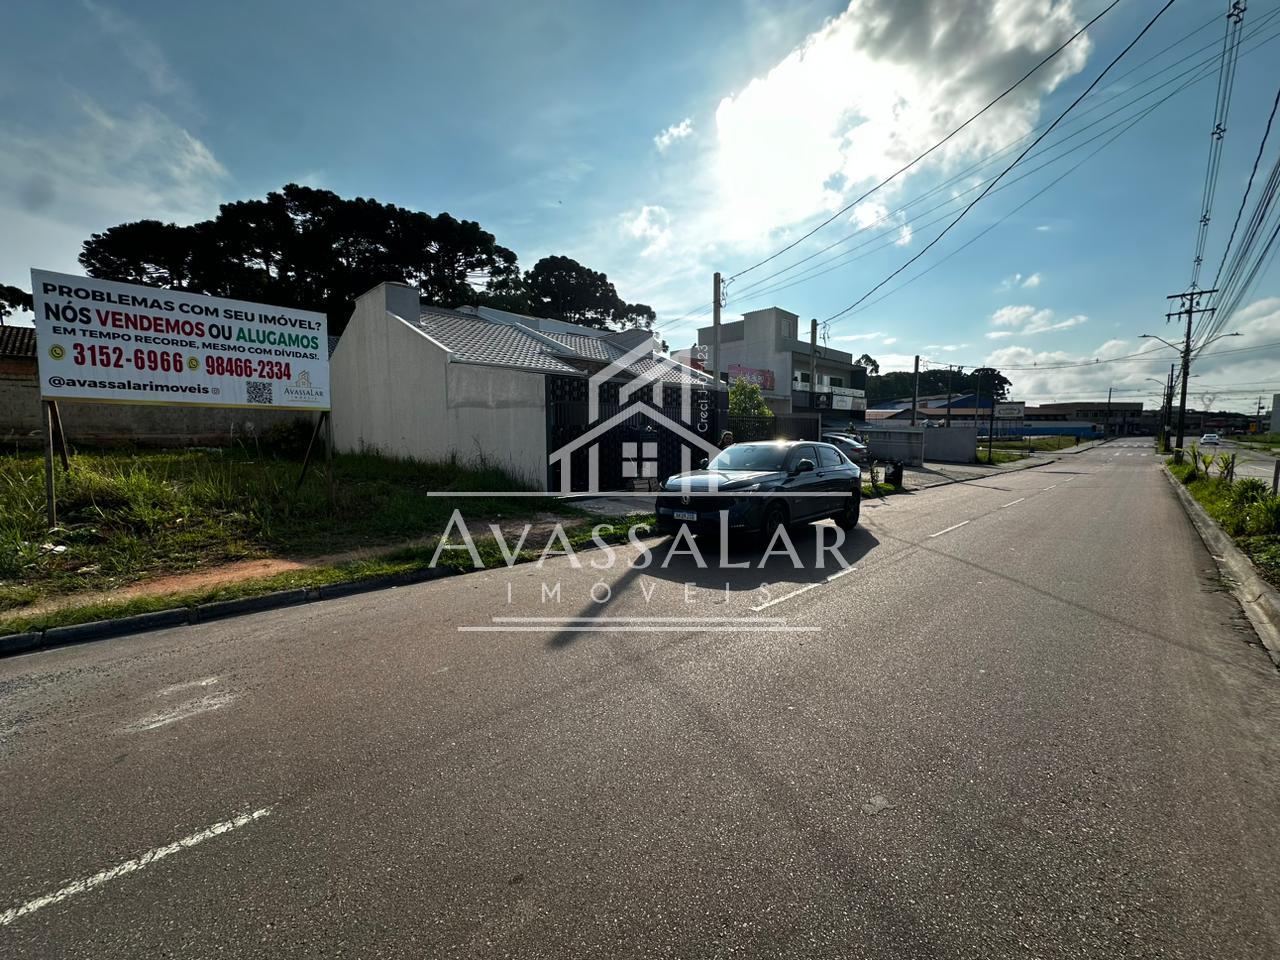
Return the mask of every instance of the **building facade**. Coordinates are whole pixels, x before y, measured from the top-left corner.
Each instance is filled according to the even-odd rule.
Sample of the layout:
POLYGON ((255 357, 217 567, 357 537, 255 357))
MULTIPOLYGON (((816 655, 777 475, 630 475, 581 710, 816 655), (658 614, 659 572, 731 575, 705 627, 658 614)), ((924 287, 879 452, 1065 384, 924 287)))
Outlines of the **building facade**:
MULTIPOLYGON (((741 320, 720 324, 721 379, 730 384, 740 377, 759 385, 764 399, 776 415, 814 411, 840 419, 860 419, 866 408, 866 369, 855 364, 852 354, 802 339, 810 333, 801 330, 799 316, 776 307, 745 313, 741 320)), ((708 326, 698 329, 698 344, 687 355, 706 369, 711 367, 715 328, 708 326)))

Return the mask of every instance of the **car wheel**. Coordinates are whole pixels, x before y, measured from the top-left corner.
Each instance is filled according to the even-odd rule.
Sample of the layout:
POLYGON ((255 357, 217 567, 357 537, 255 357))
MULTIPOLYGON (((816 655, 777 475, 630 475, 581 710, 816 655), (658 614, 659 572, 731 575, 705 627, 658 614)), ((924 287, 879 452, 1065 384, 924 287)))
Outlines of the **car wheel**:
POLYGON ((861 488, 859 484, 853 488, 852 496, 847 498, 841 510, 835 517, 837 524, 844 529, 851 529, 856 526, 860 513, 861 488))
POLYGON ((766 508, 759 535, 762 542, 767 545, 771 542, 776 530, 780 527, 786 527, 788 520, 788 514, 785 506, 780 503, 771 503, 766 508))

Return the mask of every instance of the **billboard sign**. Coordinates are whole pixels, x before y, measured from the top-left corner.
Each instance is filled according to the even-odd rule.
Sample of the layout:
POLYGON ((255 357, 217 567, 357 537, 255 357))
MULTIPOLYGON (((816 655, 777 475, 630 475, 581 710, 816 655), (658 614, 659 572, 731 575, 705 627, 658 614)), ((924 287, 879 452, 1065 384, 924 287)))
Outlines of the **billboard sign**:
POLYGON ((775 388, 775 375, 773 370, 767 369, 750 368, 736 363, 730 363, 728 369, 730 383, 740 378, 744 379, 746 382, 758 385, 763 390, 772 392, 775 388))
POLYGON ((32 279, 41 399, 309 410, 330 409, 327 317, 321 313, 32 269, 32 279))
POLYGON ((996 403, 994 407, 994 417, 998 419, 1021 419, 1025 417, 1025 402, 1010 402, 1006 403, 996 403))

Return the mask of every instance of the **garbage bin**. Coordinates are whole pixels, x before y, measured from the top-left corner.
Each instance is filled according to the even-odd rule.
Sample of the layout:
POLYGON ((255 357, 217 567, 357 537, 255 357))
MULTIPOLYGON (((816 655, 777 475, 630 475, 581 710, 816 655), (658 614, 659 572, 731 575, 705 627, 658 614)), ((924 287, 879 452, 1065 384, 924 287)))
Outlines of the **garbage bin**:
POLYGON ((903 463, 899 460, 886 462, 883 466, 884 482, 898 488, 902 487, 903 483, 903 463))

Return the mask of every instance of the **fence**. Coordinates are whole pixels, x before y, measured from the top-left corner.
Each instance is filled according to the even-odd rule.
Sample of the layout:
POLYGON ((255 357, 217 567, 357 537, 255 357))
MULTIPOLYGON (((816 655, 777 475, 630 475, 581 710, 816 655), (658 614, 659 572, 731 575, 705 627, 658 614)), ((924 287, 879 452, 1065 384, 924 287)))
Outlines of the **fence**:
POLYGON ((733 434, 735 442, 779 440, 819 440, 820 426, 817 415, 778 414, 773 417, 728 417, 728 428, 733 434))

